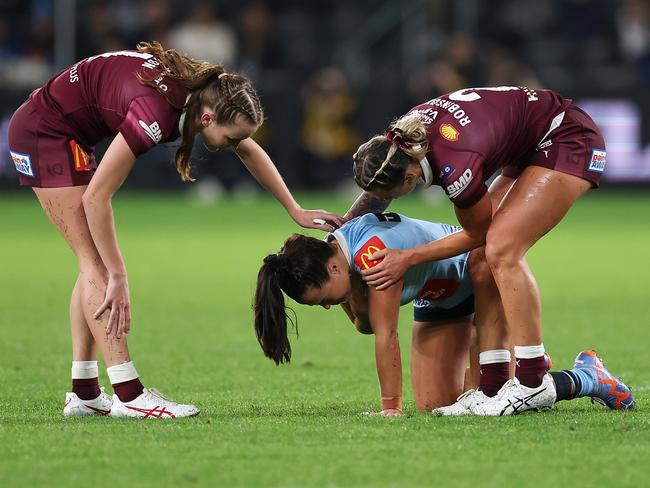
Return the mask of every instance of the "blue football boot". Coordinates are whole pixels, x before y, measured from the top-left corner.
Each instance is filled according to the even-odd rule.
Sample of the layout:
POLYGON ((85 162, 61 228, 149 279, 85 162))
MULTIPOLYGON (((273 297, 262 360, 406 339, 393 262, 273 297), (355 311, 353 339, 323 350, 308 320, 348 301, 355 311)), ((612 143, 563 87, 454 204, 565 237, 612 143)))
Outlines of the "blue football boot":
POLYGON ((593 386, 588 395, 591 396, 592 402, 597 402, 611 409, 620 410, 635 409, 635 402, 633 398, 631 390, 624 384, 622 380, 614 376, 605 368, 603 363, 594 350, 587 350, 580 353, 575 359, 574 368, 588 373, 592 380, 593 386))

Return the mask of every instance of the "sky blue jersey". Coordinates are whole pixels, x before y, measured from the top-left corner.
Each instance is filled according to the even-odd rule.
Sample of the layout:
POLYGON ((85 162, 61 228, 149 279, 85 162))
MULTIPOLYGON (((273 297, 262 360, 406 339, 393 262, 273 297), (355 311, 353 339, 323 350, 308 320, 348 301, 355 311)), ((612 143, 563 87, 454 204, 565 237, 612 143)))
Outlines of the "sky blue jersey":
MULTIPOLYGON (((352 269, 360 275, 361 270, 375 266, 381 261, 372 261, 367 258, 376 251, 387 248, 410 249, 442 238, 461 229, 447 224, 434 223, 410 218, 403 215, 394 213, 375 214, 369 213, 351 220, 332 233, 346 255, 352 269)), ((464 253, 451 258, 421 264, 410 268, 403 278, 404 285, 401 297, 402 305, 417 299, 429 301, 434 306, 438 308, 450 309, 460 304, 473 294, 467 264, 469 253, 464 253)))

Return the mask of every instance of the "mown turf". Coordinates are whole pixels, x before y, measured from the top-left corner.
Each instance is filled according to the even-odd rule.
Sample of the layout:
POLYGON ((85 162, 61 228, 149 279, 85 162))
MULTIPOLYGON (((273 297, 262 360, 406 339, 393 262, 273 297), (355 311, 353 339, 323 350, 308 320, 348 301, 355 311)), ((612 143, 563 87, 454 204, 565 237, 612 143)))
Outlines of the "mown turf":
MULTIPOLYGON (((301 336, 293 340, 294 362, 279 368, 264 358, 254 338, 250 302, 261 257, 276 250, 295 228, 277 205, 268 199, 226 200, 211 206, 198 206, 181 195, 117 195, 114 204, 122 248, 128 264, 134 319, 129 348, 144 381, 175 399, 197 403, 203 410, 198 418, 175 422, 116 421, 106 418, 62 419, 63 396, 69 385, 70 360, 67 304, 76 273, 74 257, 46 219, 34 198, 27 192, 0 197, 0 486, 313 486, 369 487, 408 486, 646 486, 650 472, 649 357, 650 290, 650 194, 592 192, 577 205, 562 224, 536 246, 529 259, 538 279, 544 302, 545 343, 558 368, 569 367, 579 349, 597 347, 609 367, 635 388, 639 410, 623 414, 606 411, 584 399, 559 405, 548 413, 501 419, 445 419, 414 413, 408 375, 411 309, 403 307, 400 327, 405 371, 406 417, 397 419, 367 418, 359 414, 379 406, 372 339, 353 332, 341 311, 296 306, 301 336)), ((427 202, 415 197, 396 202, 392 209, 415 217, 453 222, 453 212, 448 202, 427 202)), ((345 199, 314 195, 301 198, 305 206, 326 207, 342 213, 348 206, 345 199)))

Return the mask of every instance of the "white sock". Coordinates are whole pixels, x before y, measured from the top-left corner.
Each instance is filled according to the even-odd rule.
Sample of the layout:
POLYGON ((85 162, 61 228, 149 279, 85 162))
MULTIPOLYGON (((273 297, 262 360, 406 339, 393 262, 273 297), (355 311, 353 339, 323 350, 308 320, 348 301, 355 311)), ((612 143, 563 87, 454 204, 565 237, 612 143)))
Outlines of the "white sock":
POLYGON ((515 357, 519 359, 532 359, 544 356, 545 350, 543 343, 542 344, 533 346, 514 346, 515 357))
POLYGON ((501 363, 509 363, 511 360, 511 354, 509 350, 505 349, 499 349, 495 350, 490 350, 479 353, 479 364, 481 365, 501 363))
POLYGON ((112 385, 125 382, 130 380, 137 379, 139 376, 136 370, 132 361, 130 361, 118 365, 112 366, 107 368, 107 373, 110 381, 112 385))
POLYGON ((96 360, 92 361, 72 361, 71 375, 72 379, 90 379, 98 377, 98 364, 96 360))

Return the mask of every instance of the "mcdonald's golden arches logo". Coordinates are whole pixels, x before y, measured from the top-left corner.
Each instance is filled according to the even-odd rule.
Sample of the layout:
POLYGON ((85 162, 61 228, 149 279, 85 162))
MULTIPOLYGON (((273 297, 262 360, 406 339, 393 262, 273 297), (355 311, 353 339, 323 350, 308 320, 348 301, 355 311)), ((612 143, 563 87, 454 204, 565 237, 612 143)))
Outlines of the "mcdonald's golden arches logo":
POLYGON ((363 244, 355 256, 354 263, 362 270, 371 268, 380 263, 384 259, 370 260, 371 255, 379 251, 387 248, 387 247, 378 236, 374 236, 363 244))

